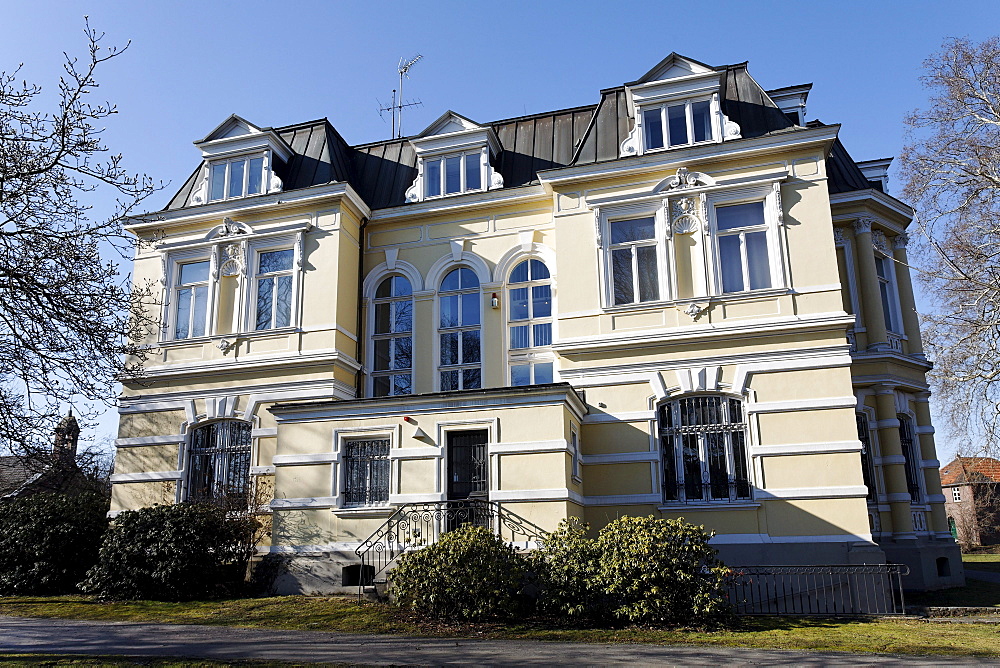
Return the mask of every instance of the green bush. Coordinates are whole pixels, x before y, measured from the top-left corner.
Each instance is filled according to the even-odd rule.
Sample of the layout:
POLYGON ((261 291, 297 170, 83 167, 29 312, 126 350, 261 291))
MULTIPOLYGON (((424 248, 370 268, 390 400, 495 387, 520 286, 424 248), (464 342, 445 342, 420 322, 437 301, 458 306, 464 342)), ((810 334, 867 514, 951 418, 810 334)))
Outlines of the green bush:
POLYGON ((649 517, 620 517, 603 528, 597 541, 600 554, 598 577, 612 603, 611 614, 624 621, 649 624, 690 624, 710 625, 723 622, 732 614, 726 593, 726 580, 729 570, 716 557, 716 551, 707 543, 711 537, 702 527, 687 523, 682 519, 674 520, 649 517))
POLYGON ((509 618, 523 610, 524 599, 521 593, 529 567, 528 560, 486 528, 466 525, 443 535, 438 542, 420 550, 405 554, 388 576, 398 604, 435 617, 475 620, 490 618, 509 618))
POLYGON ((242 588, 257 522, 246 515, 229 516, 223 508, 204 504, 179 504, 167 506, 155 506, 119 514, 107 532, 100 548, 99 561, 87 574, 81 590, 104 600, 132 600, 145 599, 175 601, 217 597, 237 593, 242 588))
POLYGON ((545 539, 539 549, 532 554, 540 585, 537 602, 539 613, 579 618, 600 616, 606 608, 606 596, 599 576, 600 550, 596 540, 587 537, 588 525, 577 518, 570 518, 561 522, 558 528, 545 539))
POLYGON ((72 593, 88 569, 96 562, 102 535, 107 527, 108 499, 101 494, 89 493, 72 496, 46 493, 0 502, 0 595, 46 595, 72 593))

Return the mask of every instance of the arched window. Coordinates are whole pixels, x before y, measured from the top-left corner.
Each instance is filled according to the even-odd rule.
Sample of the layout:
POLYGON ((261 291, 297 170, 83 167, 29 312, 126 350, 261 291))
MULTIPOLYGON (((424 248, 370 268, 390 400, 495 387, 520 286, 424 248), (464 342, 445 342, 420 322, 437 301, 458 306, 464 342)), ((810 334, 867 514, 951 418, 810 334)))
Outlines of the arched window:
POLYGON ((482 384, 480 332, 481 320, 481 296, 478 277, 470 268, 462 267, 449 272, 441 282, 439 294, 440 325, 439 329, 440 345, 440 387, 441 391, 480 388, 482 384))
POLYGON ((921 490, 920 479, 922 475, 921 463, 919 453, 916 448, 917 444, 914 439, 912 422, 909 416, 902 414, 898 414, 900 441, 908 490, 911 498, 911 503, 921 503, 921 490))
POLYGON ((751 499, 746 437, 746 426, 742 401, 736 398, 713 395, 680 398, 661 405, 658 412, 659 436, 663 461, 663 497, 665 502, 695 503, 704 502, 731 502, 751 499))
POLYGON ((240 420, 224 420, 210 423, 192 430, 190 440, 186 500, 196 502, 214 503, 230 508, 246 508, 249 502, 250 485, 249 470, 251 454, 251 424, 240 420))
POLYGON ((516 386, 549 383, 553 382, 553 360, 551 351, 552 337, 552 288, 549 270, 543 262, 535 259, 521 261, 511 272, 508 283, 509 307, 508 311, 509 359, 511 385, 516 386))
POLYGON ((867 497, 868 501, 875 501, 877 498, 877 493, 875 472, 868 417, 863 413, 857 413, 856 417, 858 436, 862 446, 861 453, 863 480, 868 490, 867 497))
POLYGON ((373 396, 379 397, 412 394, 412 333, 413 305, 411 284, 406 278, 397 275, 385 278, 377 287, 374 302, 373 350, 372 373, 373 396))

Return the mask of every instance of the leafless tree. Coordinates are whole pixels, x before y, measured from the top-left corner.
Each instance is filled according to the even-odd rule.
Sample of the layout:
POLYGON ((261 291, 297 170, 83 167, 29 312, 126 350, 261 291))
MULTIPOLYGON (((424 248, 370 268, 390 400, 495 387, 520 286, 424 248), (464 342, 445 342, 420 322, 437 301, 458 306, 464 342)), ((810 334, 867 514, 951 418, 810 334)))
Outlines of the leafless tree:
POLYGON ((49 451, 53 428, 67 402, 77 403, 77 415, 84 418, 79 402, 113 402, 112 389, 118 376, 140 374, 143 352, 135 343, 151 324, 140 305, 149 293, 133 292, 118 263, 130 257, 131 243, 121 228, 125 217, 138 211, 139 204, 161 187, 148 177, 127 172, 121 155, 111 152, 102 139, 103 124, 118 112, 114 104, 93 101, 98 85, 96 72, 127 49, 102 46, 103 35, 85 24, 86 57, 66 57, 52 110, 42 109, 42 86, 19 79, 20 67, 0 73, 0 452, 30 455, 49 451), (93 205, 103 192, 117 201, 111 216, 94 216, 93 205))
POLYGON ((963 439, 958 451, 970 455, 1000 448, 1000 233, 1000 38, 994 37, 978 44, 966 39, 947 39, 940 52, 925 60, 922 81, 930 92, 928 106, 908 116, 909 138, 900 159, 905 198, 917 208, 920 222, 916 256, 926 289, 933 302, 933 311, 925 316, 924 329, 929 351, 936 362, 932 377, 939 398, 938 406, 944 411, 954 434, 963 439))

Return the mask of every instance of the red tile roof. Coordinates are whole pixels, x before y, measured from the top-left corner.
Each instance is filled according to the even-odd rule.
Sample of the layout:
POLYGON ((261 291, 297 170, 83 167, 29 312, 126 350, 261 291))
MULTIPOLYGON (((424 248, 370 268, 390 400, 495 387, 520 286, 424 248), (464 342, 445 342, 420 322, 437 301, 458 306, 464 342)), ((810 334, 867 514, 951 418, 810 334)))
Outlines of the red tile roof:
POLYGON ((940 469, 942 485, 954 485, 976 480, 985 481, 1000 482, 1000 460, 988 457, 959 457, 940 469))

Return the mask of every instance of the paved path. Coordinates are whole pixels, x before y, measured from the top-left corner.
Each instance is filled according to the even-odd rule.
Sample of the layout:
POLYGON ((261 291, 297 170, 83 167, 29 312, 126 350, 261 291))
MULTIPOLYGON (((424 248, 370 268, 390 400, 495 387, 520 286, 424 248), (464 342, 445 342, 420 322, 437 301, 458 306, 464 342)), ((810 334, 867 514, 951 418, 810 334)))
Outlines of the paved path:
POLYGON ((506 641, 375 636, 185 625, 164 625, 0 617, 0 653, 91 654, 199 658, 222 660, 258 659, 303 662, 338 662, 383 665, 622 665, 626 664, 698 666, 743 665, 794 666, 886 666, 995 665, 995 662, 957 659, 949 657, 914 657, 678 646, 589 644, 529 641, 506 641))
POLYGON ((1000 572, 972 570, 967 569, 964 571, 966 577, 972 579, 996 583, 1000 583, 1000 572))

